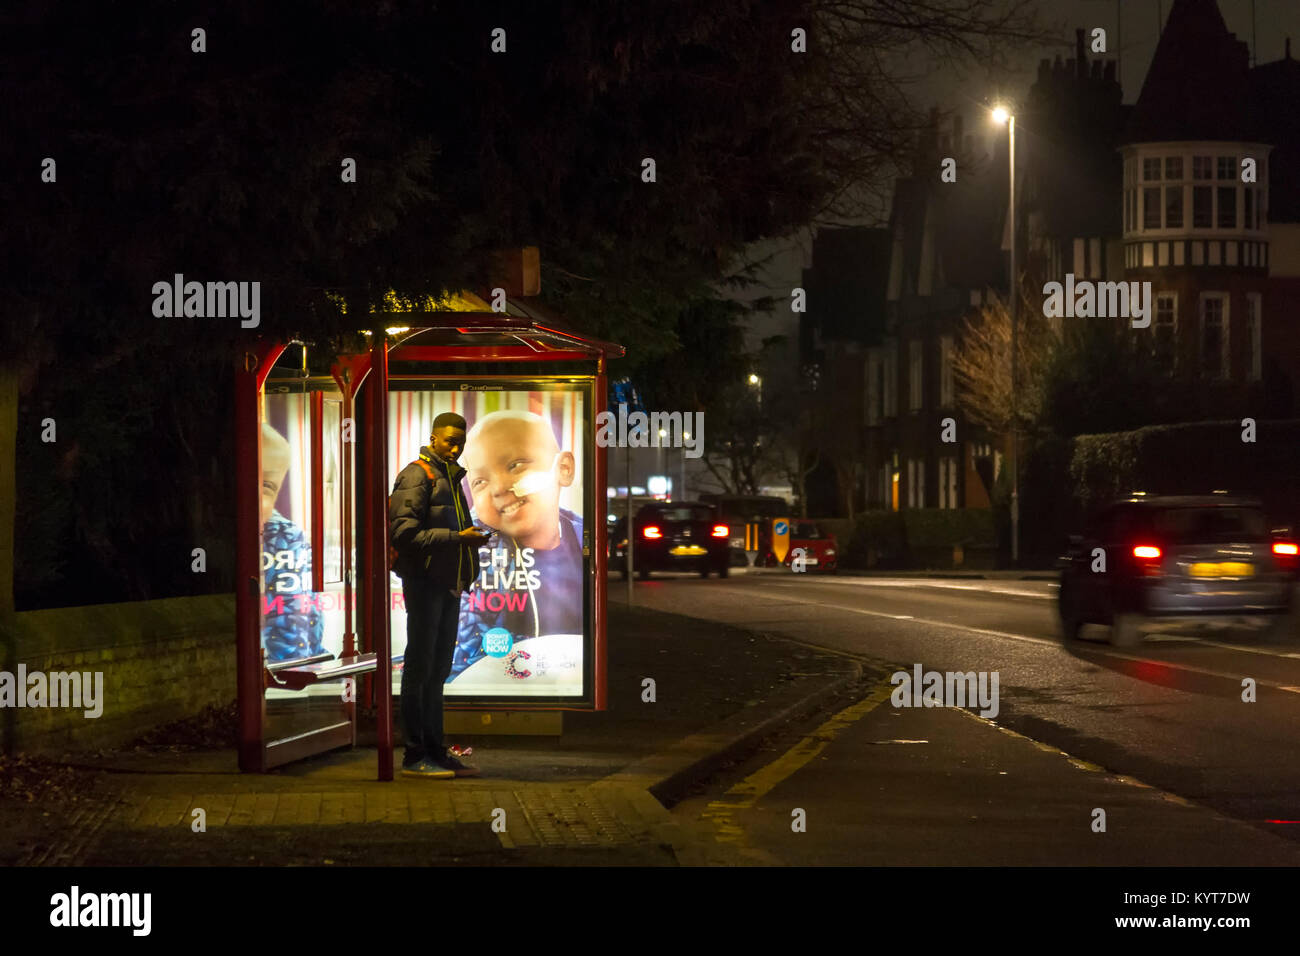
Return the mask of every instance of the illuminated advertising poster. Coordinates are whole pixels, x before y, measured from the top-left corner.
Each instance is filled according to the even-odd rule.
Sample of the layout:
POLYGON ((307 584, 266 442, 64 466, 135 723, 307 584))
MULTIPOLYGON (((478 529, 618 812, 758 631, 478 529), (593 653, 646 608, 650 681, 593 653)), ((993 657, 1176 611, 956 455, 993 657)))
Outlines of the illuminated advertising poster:
MULTIPOLYGON (((459 462, 466 472, 462 484, 474 524, 498 531, 479 551, 478 574, 469 592, 462 595, 457 644, 445 693, 448 700, 497 701, 524 698, 538 702, 586 697, 589 680, 592 593, 585 549, 590 552, 584 518, 591 513, 587 452, 590 385, 583 381, 551 382, 493 381, 419 383, 418 390, 404 390, 401 380, 393 380, 389 414, 391 440, 387 488, 428 442, 433 420, 442 412, 452 411, 466 418, 468 438, 459 462)), ((406 618, 400 579, 393 575, 391 630, 394 655, 403 652, 406 642, 406 618)))
MULTIPOLYGON (((262 486, 261 583, 261 636, 267 665, 342 652, 344 623, 340 463, 342 451, 340 405, 333 397, 324 401, 324 433, 322 489, 326 540, 319 545, 312 540, 311 513, 312 503, 310 417, 311 393, 290 390, 269 382, 264 398, 261 431, 262 486), (324 591, 313 591, 313 564, 323 561, 324 591)), ((297 692, 268 687, 267 699, 320 695, 339 696, 338 684, 313 687, 297 692)))

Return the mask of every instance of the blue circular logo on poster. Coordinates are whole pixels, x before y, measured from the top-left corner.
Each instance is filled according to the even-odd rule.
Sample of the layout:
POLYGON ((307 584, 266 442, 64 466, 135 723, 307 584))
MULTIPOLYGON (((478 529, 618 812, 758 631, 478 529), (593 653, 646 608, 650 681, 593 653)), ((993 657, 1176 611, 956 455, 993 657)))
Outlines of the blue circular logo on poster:
POLYGON ((496 657, 504 657, 511 652, 513 642, 512 633, 502 627, 494 627, 484 632, 482 647, 486 655, 496 657))
POLYGON ((777 535, 783 535, 787 533, 788 525, 786 521, 778 521, 775 525, 774 530, 777 535))

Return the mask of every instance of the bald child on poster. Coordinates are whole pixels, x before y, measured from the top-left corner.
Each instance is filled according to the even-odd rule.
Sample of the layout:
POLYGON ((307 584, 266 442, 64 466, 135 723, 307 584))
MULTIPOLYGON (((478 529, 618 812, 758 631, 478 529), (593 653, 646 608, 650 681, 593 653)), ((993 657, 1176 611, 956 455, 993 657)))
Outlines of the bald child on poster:
POLYGON ((547 420, 529 411, 509 410, 490 413, 477 421, 467 436, 464 460, 475 521, 498 531, 500 536, 480 552, 480 572, 474 588, 505 593, 507 598, 495 612, 470 597, 463 602, 459 637, 452 678, 484 656, 482 634, 495 626, 508 629, 515 643, 539 636, 583 633, 584 614, 582 517, 560 506, 561 492, 575 482, 576 466, 573 452, 561 449, 547 420))

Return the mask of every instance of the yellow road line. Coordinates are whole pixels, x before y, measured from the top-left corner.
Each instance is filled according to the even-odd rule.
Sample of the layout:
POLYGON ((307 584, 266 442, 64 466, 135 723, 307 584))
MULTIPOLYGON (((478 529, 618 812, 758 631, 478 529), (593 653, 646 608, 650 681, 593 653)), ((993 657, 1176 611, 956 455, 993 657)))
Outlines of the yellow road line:
POLYGON ((778 758, 731 787, 721 799, 710 802, 700 817, 713 825, 716 841, 744 845, 744 831, 733 819, 734 812, 753 808, 761 798, 820 754, 838 734, 891 696, 893 685, 883 680, 867 697, 834 715, 778 758))
POLYGON ((1091 772, 1105 772, 1103 767, 1080 758, 1071 757, 1067 757, 1068 762, 1080 769, 1091 772))

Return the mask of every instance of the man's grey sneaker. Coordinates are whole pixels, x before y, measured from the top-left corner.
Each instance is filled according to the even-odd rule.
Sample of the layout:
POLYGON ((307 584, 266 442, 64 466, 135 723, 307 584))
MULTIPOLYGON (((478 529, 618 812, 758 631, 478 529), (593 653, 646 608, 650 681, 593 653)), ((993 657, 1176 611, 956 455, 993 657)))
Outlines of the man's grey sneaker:
POLYGON ((457 775, 453 769, 444 767, 433 761, 426 758, 411 766, 402 766, 402 776, 417 777, 429 779, 452 779, 457 775))
POLYGON ((478 768, 464 764, 456 757, 448 753, 443 758, 432 761, 436 766, 453 773, 455 777, 464 777, 477 776, 481 773, 478 768))

